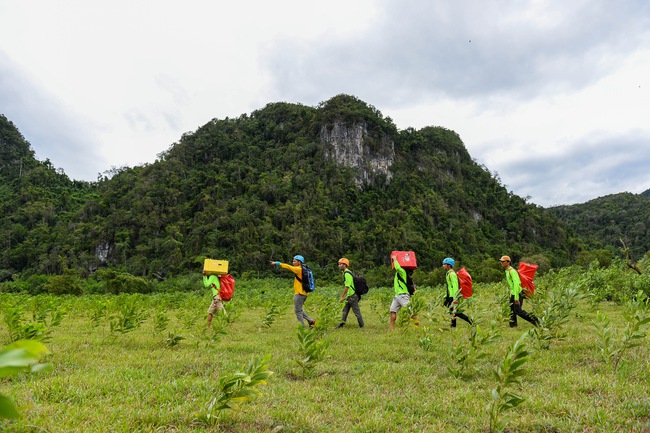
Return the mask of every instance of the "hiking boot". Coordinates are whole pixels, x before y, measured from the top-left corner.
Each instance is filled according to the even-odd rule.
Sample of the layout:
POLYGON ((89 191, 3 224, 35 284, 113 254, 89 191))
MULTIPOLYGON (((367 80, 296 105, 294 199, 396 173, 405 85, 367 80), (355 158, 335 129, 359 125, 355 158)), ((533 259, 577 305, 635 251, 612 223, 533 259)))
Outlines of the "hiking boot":
POLYGON ((312 320, 309 324, 310 328, 313 328, 315 325, 316 321, 314 320, 312 320))
POLYGON ((343 328, 345 324, 345 322, 340 323, 337 327, 338 328, 343 328))

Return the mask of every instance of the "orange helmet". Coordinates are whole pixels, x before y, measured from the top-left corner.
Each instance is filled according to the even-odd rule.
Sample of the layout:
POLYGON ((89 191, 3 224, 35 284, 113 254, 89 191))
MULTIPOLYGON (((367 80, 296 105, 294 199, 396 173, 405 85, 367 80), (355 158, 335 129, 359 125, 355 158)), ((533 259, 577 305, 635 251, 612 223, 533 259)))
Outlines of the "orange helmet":
POLYGON ((342 263, 349 267, 350 265, 350 263, 348 259, 346 258, 340 258, 338 262, 339 264, 342 263))

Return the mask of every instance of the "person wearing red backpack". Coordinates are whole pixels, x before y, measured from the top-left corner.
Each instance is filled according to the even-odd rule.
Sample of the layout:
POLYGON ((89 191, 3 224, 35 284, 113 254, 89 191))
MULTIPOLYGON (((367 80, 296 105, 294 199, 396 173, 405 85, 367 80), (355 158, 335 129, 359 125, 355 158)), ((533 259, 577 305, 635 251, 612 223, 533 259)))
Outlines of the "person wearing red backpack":
POLYGON ((502 267, 505 271, 507 282, 510 288, 510 307, 511 311, 509 323, 510 327, 517 327, 517 316, 518 316, 526 320, 535 326, 538 326, 538 319, 532 314, 525 311, 522 307, 525 296, 522 293, 523 290, 520 277, 516 269, 511 266, 511 260, 509 256, 502 256, 500 260, 502 267))
POLYGON ((449 307, 449 311, 451 315, 451 327, 456 328, 456 317, 460 318, 471 325, 472 321, 465 314, 457 312, 458 302, 459 298, 461 295, 460 287, 458 277, 453 268, 455 264, 454 259, 448 257, 443 260, 442 265, 446 272, 446 277, 447 289, 446 298, 444 304, 445 307, 449 307))
POLYGON ((222 299, 220 298, 219 293, 221 286, 220 280, 218 276, 214 274, 207 275, 207 273, 204 269, 203 274, 203 283, 205 288, 211 287, 212 297, 212 301, 209 308, 208 307, 207 329, 210 329, 214 313, 215 314, 219 311, 223 311, 225 316, 227 313, 223 305, 222 299))

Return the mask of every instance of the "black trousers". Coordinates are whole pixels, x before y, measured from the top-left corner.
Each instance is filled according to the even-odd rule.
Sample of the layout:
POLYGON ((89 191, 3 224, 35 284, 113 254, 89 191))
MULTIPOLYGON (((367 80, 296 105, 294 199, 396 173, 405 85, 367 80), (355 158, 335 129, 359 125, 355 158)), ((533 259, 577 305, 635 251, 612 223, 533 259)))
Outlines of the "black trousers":
POLYGON ((510 318, 510 327, 517 327, 517 316, 518 316, 536 326, 538 325, 538 320, 533 313, 527 313, 523 308, 524 298, 523 294, 524 293, 520 294, 519 305, 515 303, 515 300, 513 295, 510 296, 510 307, 511 311, 510 318))
MULTIPOLYGON (((471 325, 473 323, 472 322, 469 318, 469 317, 462 313, 455 313, 455 317, 452 316, 451 323, 451 327, 456 327, 456 318, 459 318, 465 321, 471 325)), ((454 313, 453 301, 453 297, 447 296, 444 303, 444 306, 449 307, 449 311, 451 315, 454 313)))

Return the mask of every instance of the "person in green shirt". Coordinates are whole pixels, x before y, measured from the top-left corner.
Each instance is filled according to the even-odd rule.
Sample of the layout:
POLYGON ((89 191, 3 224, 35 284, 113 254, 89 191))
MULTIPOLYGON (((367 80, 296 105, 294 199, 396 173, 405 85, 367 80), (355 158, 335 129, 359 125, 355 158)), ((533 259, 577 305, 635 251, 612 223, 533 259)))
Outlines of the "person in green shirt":
POLYGON ((341 302, 345 302, 342 312, 341 322, 338 326, 338 328, 342 328, 345 324, 350 310, 351 308, 357 319, 360 328, 364 327, 364 323, 359 304, 359 296, 355 293, 354 277, 352 273, 348 268, 350 264, 349 260, 346 258, 341 258, 338 262, 339 269, 343 272, 344 278, 344 290, 341 295, 341 302))
POLYGON ((444 306, 448 307, 451 315, 451 327, 456 328, 456 317, 460 318, 471 325, 472 321, 465 314, 457 312, 458 300, 461 294, 458 277, 453 268, 455 264, 454 259, 448 257, 443 260, 442 265, 446 272, 447 291, 444 306))
POLYGON ((218 276, 213 274, 208 275, 204 269, 203 274, 203 283, 205 288, 211 288, 212 296, 212 301, 208 310, 207 325, 207 329, 210 329, 212 320, 214 315, 219 311, 223 311, 225 316, 227 313, 223 305, 223 303, 219 295, 221 287, 220 281, 218 276))
MULTIPOLYGON (((390 307, 390 323, 389 330, 393 330, 396 322, 397 315, 400 309, 407 306, 410 301, 410 296, 407 285, 407 272, 399 263, 395 256, 391 256, 391 261, 395 270, 394 283, 394 289, 395 295, 390 307)), ((417 320, 417 317, 411 317, 416 320, 417 320)))
POLYGON ((510 327, 517 327, 517 316, 518 316, 537 326, 539 321, 534 315, 525 311, 522 307, 525 296, 522 295, 522 290, 521 281, 518 272, 511 265, 511 260, 509 256, 502 256, 500 260, 502 267, 505 271, 506 279, 510 289, 510 307, 511 311, 509 323, 510 327))

